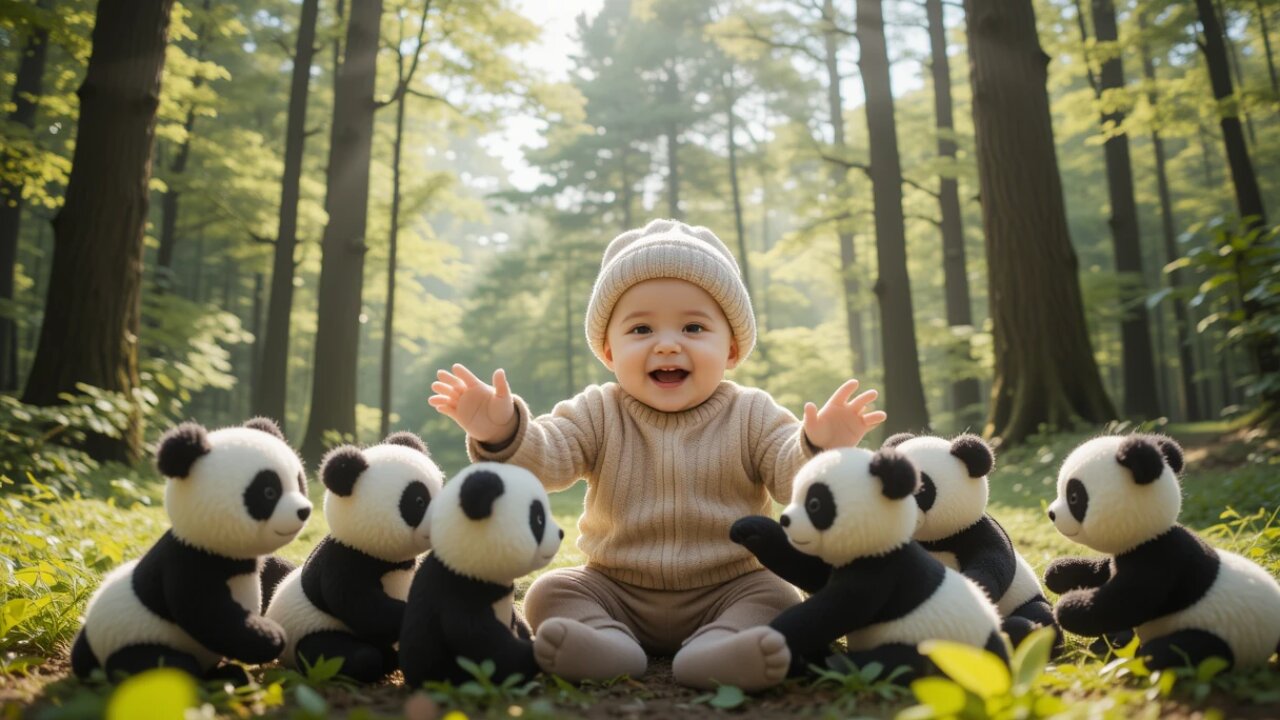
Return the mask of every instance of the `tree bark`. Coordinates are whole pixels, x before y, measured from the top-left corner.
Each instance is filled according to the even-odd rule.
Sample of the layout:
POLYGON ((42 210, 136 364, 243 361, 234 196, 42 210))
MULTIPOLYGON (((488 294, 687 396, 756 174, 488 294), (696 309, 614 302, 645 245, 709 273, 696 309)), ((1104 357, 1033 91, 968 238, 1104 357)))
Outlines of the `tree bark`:
POLYGON ((965 0, 976 147, 982 203, 995 362, 989 419, 984 433, 1001 444, 1014 444, 1039 430, 1041 424, 1065 428, 1080 420, 1098 424, 1116 417, 1103 387, 1087 332, 1077 272, 1078 262, 1069 238, 1046 89, 1048 55, 1040 48, 1031 0, 965 0))
MULTIPOLYGON (((23 401, 45 406, 60 403, 59 393, 75 393, 78 382, 131 396, 139 381, 137 363, 143 235, 147 215, 152 148, 172 0, 101 0, 97 7, 92 52, 84 81, 79 90, 80 110, 72 168, 63 207, 54 220, 55 248, 41 335, 23 401)), ((141 443, 141 417, 135 408, 120 439, 92 436, 85 447, 94 458, 130 462, 138 459, 141 443)))
POLYGON ((375 106, 374 92, 383 0, 368 0, 352 4, 349 17, 345 57, 336 83, 325 206, 329 217, 322 240, 322 261, 318 292, 317 326, 310 414, 301 453, 309 462, 318 460, 325 450, 325 432, 333 431, 354 437, 356 430, 355 413, 360 319, 371 155, 375 106))
MULTIPOLYGON (((855 240, 851 221, 842 219, 837 221, 837 236, 840 254, 840 270, 852 373, 856 377, 867 367, 866 358, 867 349, 859 304, 861 294, 859 268, 857 264, 855 240)), ((828 107, 833 133, 833 145, 839 160, 843 161, 847 153, 840 74, 838 63, 838 47, 839 37, 833 0, 824 0, 823 15, 825 23, 824 36, 824 57, 827 74, 827 91, 828 107)), ((833 190, 846 210, 851 209, 847 181, 848 166, 840 162, 829 161, 828 166, 833 190)))
MULTIPOLYGON (((1132 168, 1127 135, 1114 133, 1103 143, 1107 175, 1114 258, 1117 274, 1139 287, 1145 284, 1136 203, 1134 196, 1132 168)), ((1121 299, 1121 330, 1124 412, 1128 417, 1143 420, 1160 417, 1160 407, 1148 315, 1145 304, 1125 292, 1121 299)), ((1119 41, 1113 0, 1092 0, 1095 35, 1098 42, 1115 44, 1119 41)), ((1107 91, 1122 91, 1126 85, 1121 57, 1117 53, 1101 64, 1100 85, 1095 89, 1100 100, 1107 91)), ((1122 127, 1126 116, 1122 109, 1102 112, 1100 119, 1103 130, 1122 127)))
POLYGON ((304 0, 301 10, 291 81, 290 97, 288 110, 280 207, 273 259, 270 291, 258 379, 254 386, 252 405, 254 414, 274 418, 284 431, 286 422, 286 410, 289 346, 295 265, 294 254, 297 242, 297 220, 306 131, 305 127, 311 67, 314 61, 316 32, 319 0, 304 0))
MULTIPOLYGON (((1186 416, 1188 420, 1201 420, 1203 416, 1195 383, 1196 364, 1193 358, 1191 332, 1186 304, 1179 298, 1175 297, 1170 300, 1173 309, 1180 367, 1179 384, 1186 416)), ((1161 215, 1161 230, 1166 262, 1171 262, 1177 258, 1175 221, 1166 166, 1166 154, 1158 123, 1153 129, 1151 135, 1161 215)), ((1155 91, 1156 76, 1154 65, 1147 46, 1144 42, 1140 47, 1144 76, 1148 84, 1147 99, 1152 108, 1158 108, 1158 98, 1155 91)), ((1180 269, 1167 276, 1169 285, 1173 290, 1184 285, 1184 274, 1180 269)), ((1138 19, 1140 29, 1145 29, 1145 16, 1139 12, 1138 19)))
MULTIPOLYGON (((939 177, 939 192, 946 310, 948 325, 953 327, 973 326, 958 182, 954 175, 945 174, 939 177)), ((926 11, 929 29, 936 124, 938 135, 938 154, 954 166, 957 153, 953 114, 950 69, 946 40, 942 0, 926 0, 926 11)), ((958 379, 951 384, 951 398, 959 426, 967 428, 980 424, 982 412, 979 383, 976 377, 958 379)), ((971 360, 972 356, 967 342, 962 350, 964 360, 971 360)))
MULTIPOLYGON (((1228 66, 1234 76, 1235 85, 1244 90, 1244 83, 1238 51, 1227 30, 1226 25, 1230 23, 1226 8, 1221 0, 1214 0, 1222 31, 1222 38, 1224 46, 1227 50, 1228 66)), ((1256 133, 1250 116, 1244 112, 1243 108, 1238 107, 1237 111, 1243 120, 1249 141, 1256 149, 1257 145, 1256 133)))
MULTIPOLYGON (((43 93, 43 77, 46 61, 49 30, 44 26, 34 27, 23 46, 11 98, 14 108, 9 117, 9 122, 31 131, 34 127, 39 101, 43 93)), ((23 183, 0 182, 0 301, 12 303, 15 298, 17 254, 23 208, 23 183)), ((18 324, 14 316, 0 314, 0 391, 11 392, 19 389, 18 362, 18 324)), ((37 7, 46 11, 52 6, 52 0, 41 0, 37 7)))
POLYGON ((881 0, 857 0, 857 34, 861 51, 859 64, 865 89, 875 219, 878 275, 874 289, 879 299, 881 334, 885 368, 884 405, 887 417, 885 433, 928 429, 929 421, 920 374, 911 292, 906 261, 905 226, 902 205, 902 180, 881 0))
POLYGON ((394 338, 394 323, 398 238, 401 197, 401 162, 405 112, 408 93, 401 93, 396 103, 396 117, 392 165, 392 195, 386 289, 386 304, 381 352, 380 385, 380 437, 386 437, 389 433, 392 410, 392 369, 394 338))

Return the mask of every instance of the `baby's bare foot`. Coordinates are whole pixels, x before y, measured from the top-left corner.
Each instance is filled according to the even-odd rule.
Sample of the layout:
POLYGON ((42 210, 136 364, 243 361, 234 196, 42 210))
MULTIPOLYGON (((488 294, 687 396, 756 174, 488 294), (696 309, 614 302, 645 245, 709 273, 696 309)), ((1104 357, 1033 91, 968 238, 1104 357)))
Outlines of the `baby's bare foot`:
POLYGON ((678 652, 673 660, 673 674, 678 683, 695 688, 712 689, 720 684, 736 686, 746 691, 761 690, 778 684, 785 679, 791 660, 791 653, 782 634, 766 625, 730 634, 709 633, 691 642, 678 652))
POLYGON ((535 658, 542 670, 571 681, 592 680, 605 680, 623 675, 639 678, 646 669, 647 657, 640 645, 624 632, 614 629, 597 629, 567 618, 551 618, 541 624, 534 639, 535 658))

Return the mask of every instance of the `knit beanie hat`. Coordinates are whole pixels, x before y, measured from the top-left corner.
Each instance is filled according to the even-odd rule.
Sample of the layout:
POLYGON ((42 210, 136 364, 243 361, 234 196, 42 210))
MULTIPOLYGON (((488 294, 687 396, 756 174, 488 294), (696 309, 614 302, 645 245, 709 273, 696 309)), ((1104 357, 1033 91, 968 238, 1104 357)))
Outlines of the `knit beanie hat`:
POLYGON ((688 225, 674 220, 654 219, 642 228, 625 232, 611 241, 605 251, 600 272, 593 287, 586 314, 586 333, 592 353, 603 362, 607 327, 615 305, 627 289, 643 281, 661 278, 671 278, 687 281, 703 289, 719 304, 729 323, 736 341, 739 361, 744 360, 752 351, 756 338, 756 325, 749 297, 735 259, 723 242, 706 227, 688 225))

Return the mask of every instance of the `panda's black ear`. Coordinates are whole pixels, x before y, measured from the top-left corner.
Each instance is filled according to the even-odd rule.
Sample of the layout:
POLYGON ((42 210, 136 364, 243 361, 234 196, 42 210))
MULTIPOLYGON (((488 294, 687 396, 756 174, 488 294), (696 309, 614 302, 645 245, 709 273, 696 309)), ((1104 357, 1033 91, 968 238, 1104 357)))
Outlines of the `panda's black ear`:
POLYGON ((962 461, 965 465, 970 478, 979 478, 988 475, 994 467, 994 453, 988 444, 978 436, 971 434, 963 434, 951 440, 950 453, 962 461))
POLYGON ((383 442, 386 444, 394 444, 404 446, 418 451, 426 455, 428 451, 427 444, 417 435, 411 432, 405 431, 400 431, 388 435, 383 442))
POLYGON ((913 433, 907 432, 901 432, 888 437, 882 444, 882 449, 887 448, 894 448, 903 443, 916 437, 913 433))
POLYGON ((281 430, 276 422, 269 418, 260 416, 252 418, 244 423, 244 427, 258 430, 270 434, 283 441, 285 438, 281 430))
POLYGON ((460 504, 465 514, 472 520, 479 520, 488 517, 492 514, 492 507, 495 500, 502 495, 505 489, 503 481, 496 473, 486 470, 479 470, 471 473, 462 480, 463 484, 460 491, 460 504))
POLYGON ((1146 438, 1138 436, 1131 436, 1123 440, 1116 453, 1116 462, 1130 470, 1136 483, 1140 485, 1150 484, 1162 475, 1165 465, 1165 458, 1152 442, 1146 438))
POLYGON ((185 422, 166 432, 159 441, 156 462, 158 470, 163 476, 173 478, 183 478, 187 477, 195 461, 212 450, 207 431, 204 427, 194 422, 185 422))
POLYGON ((355 484, 361 474, 367 470, 369 466, 359 448, 351 445, 343 445, 335 448, 327 453, 322 461, 319 473, 323 483, 330 492, 342 497, 351 496, 355 484))
POLYGON ((881 479, 883 495, 891 499, 899 499, 909 497, 914 494, 920 482, 918 471, 905 455, 891 448, 878 450, 873 456, 869 468, 869 473, 881 479))
POLYGON ((1181 473, 1184 468, 1184 457, 1183 450, 1179 444, 1171 438, 1161 435, 1152 435, 1151 439, 1159 449, 1165 460, 1175 474, 1181 473))

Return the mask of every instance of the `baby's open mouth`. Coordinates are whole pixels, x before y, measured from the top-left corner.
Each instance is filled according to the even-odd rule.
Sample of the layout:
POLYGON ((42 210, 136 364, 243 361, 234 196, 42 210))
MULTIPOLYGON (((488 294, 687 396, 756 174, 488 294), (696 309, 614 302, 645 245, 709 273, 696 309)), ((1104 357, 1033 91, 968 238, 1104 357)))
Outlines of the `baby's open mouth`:
POLYGON ((681 369, 659 369, 649 373, 650 377, 659 383, 677 383, 682 381, 689 375, 689 371, 681 369))

